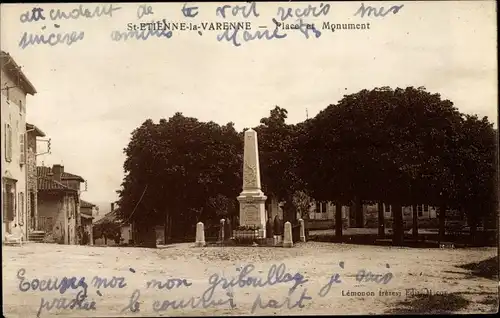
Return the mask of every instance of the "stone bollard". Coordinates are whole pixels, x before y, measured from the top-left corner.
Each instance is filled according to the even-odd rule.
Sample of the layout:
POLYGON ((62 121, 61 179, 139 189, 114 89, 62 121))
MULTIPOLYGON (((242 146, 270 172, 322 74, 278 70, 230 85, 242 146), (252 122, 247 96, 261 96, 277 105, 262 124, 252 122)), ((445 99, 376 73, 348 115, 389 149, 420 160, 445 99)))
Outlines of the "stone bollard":
POLYGON ((291 223, 287 221, 284 226, 284 232, 283 247, 293 247, 292 232, 292 228, 291 223))
POLYGON ((225 238, 225 219, 221 219, 220 222, 220 228, 221 238, 221 242, 224 242, 225 238))
POLYGON ((196 231, 196 239, 195 246, 198 247, 204 247, 206 244, 205 240, 204 225, 202 222, 198 222, 197 224, 196 231))
POLYGON ((306 242, 305 230, 305 226, 304 221, 303 219, 299 219, 300 229, 300 241, 302 242, 306 242))

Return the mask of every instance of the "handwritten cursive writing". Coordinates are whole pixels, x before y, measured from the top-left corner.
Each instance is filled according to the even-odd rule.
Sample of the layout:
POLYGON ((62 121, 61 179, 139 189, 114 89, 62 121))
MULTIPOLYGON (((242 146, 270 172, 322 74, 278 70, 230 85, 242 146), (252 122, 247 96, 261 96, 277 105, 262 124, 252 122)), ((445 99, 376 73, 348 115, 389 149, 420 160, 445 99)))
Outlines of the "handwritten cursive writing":
POLYGON ((162 30, 153 30, 135 30, 126 32, 116 31, 112 31, 111 36, 112 41, 118 42, 121 41, 125 42, 129 39, 142 40, 146 40, 150 37, 165 38, 172 38, 172 31, 162 30))
POLYGON ((91 283, 92 283, 94 287, 98 289, 102 287, 107 288, 114 288, 118 287, 119 288, 123 288, 127 286, 126 282, 124 277, 117 277, 113 276, 111 279, 107 278, 103 278, 98 276, 94 276, 91 283))
POLYGON ((184 309, 189 307, 193 309, 202 307, 200 308, 206 309, 212 307, 218 307, 228 305, 231 309, 236 307, 233 300, 233 293, 229 292, 225 294, 229 297, 225 299, 212 300, 213 295, 208 296, 204 295, 200 297, 191 297, 187 300, 182 299, 180 300, 165 300, 161 301, 155 300, 152 307, 155 312, 159 312, 168 310, 169 308, 176 309, 184 309))
POLYGON ((83 8, 83 5, 80 5, 79 7, 66 12, 65 12, 60 9, 54 10, 55 9, 50 10, 49 15, 52 20, 57 20, 66 19, 64 20, 73 19, 78 19, 82 17, 87 18, 91 18, 104 16, 113 17, 113 12, 123 9, 121 7, 117 7, 112 4, 108 4, 110 5, 106 5, 96 6, 92 11, 87 8, 83 8))
POLYGON ((39 7, 35 7, 30 11, 26 11, 26 12, 21 14, 20 17, 20 21, 21 23, 25 23, 36 22, 40 20, 45 20, 44 13, 43 15, 44 9, 39 7))
POLYGON ((404 6, 405 5, 393 6, 386 10, 388 11, 384 11, 384 7, 381 7, 377 9, 370 6, 366 7, 365 6, 363 2, 360 7, 354 15, 355 16, 359 14, 362 17, 366 16, 365 15, 369 16, 373 13, 374 17, 385 17, 388 13, 393 12, 393 14, 397 14, 404 6))
POLYGON ((305 8, 297 8, 295 9, 283 7, 279 7, 277 14, 281 21, 285 21, 288 18, 292 18, 294 17, 299 18, 308 17, 312 15, 313 17, 317 17, 321 15, 326 16, 329 12, 330 8, 330 4, 324 4, 322 2, 318 8, 310 4, 305 8))
POLYGON ((251 309, 251 313, 254 313, 257 308, 264 309, 268 308, 279 309, 286 306, 289 310, 297 307, 302 308, 306 306, 302 303, 306 300, 312 300, 312 297, 306 295, 307 293, 307 288, 305 288, 302 293, 300 297, 296 302, 292 304, 290 299, 291 293, 285 298, 285 300, 280 303, 274 299, 270 299, 267 303, 262 303, 262 300, 260 294, 258 295, 253 304, 251 309))
POLYGON ((241 13, 244 18, 247 18, 252 15, 255 17, 259 17, 260 16, 258 12, 257 11, 256 3, 254 2, 249 6, 245 5, 241 6, 236 5, 232 6, 230 5, 226 5, 219 7, 216 8, 216 15, 221 17, 225 19, 226 17, 226 10, 230 9, 230 13, 235 17, 239 14, 241 13))
POLYGON ((47 44, 45 45, 55 46, 59 44, 65 44, 69 46, 76 42, 80 41, 84 39, 84 31, 79 32, 73 31, 70 33, 51 33, 47 35, 40 35, 24 32, 22 37, 18 45, 22 50, 31 45, 47 44))
POLYGON ((356 281, 361 282, 374 282, 380 284, 380 283, 385 284, 389 283, 393 277, 393 274, 389 272, 384 274, 375 274, 369 271, 363 270, 364 269, 360 270, 359 270, 356 276, 356 281))
POLYGON ((68 289, 73 289, 75 290, 81 288, 83 289, 83 295, 86 296, 87 294, 88 285, 85 281, 85 277, 78 278, 74 277, 63 277, 60 281, 58 278, 45 280, 35 278, 30 281, 25 281, 25 275, 26 271, 24 268, 20 268, 17 274, 17 278, 20 280, 19 285, 19 290, 23 292, 29 291, 30 289, 34 291, 50 291, 57 290, 60 294, 64 294, 68 289))
POLYGON ((278 34, 278 28, 275 28, 271 34, 267 29, 263 31, 258 30, 253 34, 246 30, 242 31, 241 29, 226 30, 217 36, 217 40, 220 42, 225 40, 232 43, 236 47, 241 46, 241 39, 238 38, 238 35, 242 34, 243 41, 248 42, 248 41, 265 39, 268 40, 277 39, 281 39, 286 38, 287 34, 278 34))
POLYGON ((58 309, 73 309, 90 311, 91 310, 96 310, 95 304, 96 305, 95 301, 90 302, 86 301, 86 296, 81 290, 74 299, 70 299, 62 297, 52 299, 52 301, 45 300, 42 296, 40 304, 37 314, 39 318, 44 308, 48 312, 55 308, 58 309))
POLYGON ((135 289, 130 298, 129 301, 128 305, 121 310, 121 314, 122 313, 128 310, 135 313, 140 311, 140 304, 139 300, 140 296, 140 291, 139 289, 135 289))
POLYGON ((189 282, 185 279, 173 278, 169 278, 171 279, 167 279, 162 285, 162 282, 154 279, 147 282, 147 288, 154 288, 171 290, 171 289, 183 287, 188 287, 192 285, 193 284, 189 282))
POLYGON ((215 273, 209 277, 209 286, 203 294, 211 298, 217 286, 221 286, 223 290, 237 286, 242 288, 247 287, 261 287, 272 286, 272 285, 294 281, 294 285, 289 289, 292 291, 302 284, 306 283, 308 280, 304 278, 304 276, 298 272, 293 275, 286 272, 286 267, 283 263, 277 266, 274 263, 269 269, 266 280, 263 281, 262 278, 249 276, 255 268, 255 266, 251 264, 244 266, 237 277, 234 277, 230 280, 220 276, 216 273, 215 273))
POLYGON ((144 16, 148 15, 152 15, 154 14, 153 9, 153 7, 145 4, 142 4, 138 6, 136 13, 138 19, 140 19, 144 16))
POLYGON ((328 283, 323 286, 320 290, 318 294, 321 297, 325 297, 329 292, 333 284, 339 284, 343 282, 340 279, 340 274, 336 273, 337 274, 332 275, 328 283))
POLYGON ((185 17, 193 18, 197 16, 198 14, 197 9, 198 11, 198 7, 195 6, 191 7, 187 7, 186 4, 186 2, 181 10, 181 11, 185 17))

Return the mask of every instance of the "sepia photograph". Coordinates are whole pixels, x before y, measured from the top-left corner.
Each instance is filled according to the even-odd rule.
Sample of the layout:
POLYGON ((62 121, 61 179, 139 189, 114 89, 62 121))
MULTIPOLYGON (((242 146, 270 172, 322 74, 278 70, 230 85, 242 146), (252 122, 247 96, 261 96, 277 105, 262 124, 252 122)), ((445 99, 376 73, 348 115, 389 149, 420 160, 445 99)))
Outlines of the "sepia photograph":
POLYGON ((1 82, 2 284, 4 317, 104 317, 464 314, 495 314, 499 306, 499 169, 497 27, 495 1, 341 1, 211 2, 85 3, 5 3, 0 5, 1 82))

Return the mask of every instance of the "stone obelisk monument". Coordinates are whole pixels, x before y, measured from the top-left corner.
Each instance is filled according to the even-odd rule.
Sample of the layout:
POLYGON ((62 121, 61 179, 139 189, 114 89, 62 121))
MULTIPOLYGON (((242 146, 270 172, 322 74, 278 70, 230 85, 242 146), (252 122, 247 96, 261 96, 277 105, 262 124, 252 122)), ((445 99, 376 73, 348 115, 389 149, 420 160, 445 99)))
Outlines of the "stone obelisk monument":
POLYGON ((237 199, 240 204, 240 226, 260 226, 259 236, 265 238, 266 217, 265 202, 267 198, 261 190, 260 170, 258 148, 257 133, 251 129, 245 132, 244 143, 243 174, 243 189, 240 195, 237 199))

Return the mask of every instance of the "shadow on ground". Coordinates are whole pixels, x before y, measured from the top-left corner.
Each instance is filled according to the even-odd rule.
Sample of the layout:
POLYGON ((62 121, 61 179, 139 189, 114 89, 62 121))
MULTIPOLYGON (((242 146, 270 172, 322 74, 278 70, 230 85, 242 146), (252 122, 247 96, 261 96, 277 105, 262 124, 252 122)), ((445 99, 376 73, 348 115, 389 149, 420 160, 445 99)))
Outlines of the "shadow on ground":
POLYGON ((387 314, 451 314, 468 307, 471 302, 458 294, 446 294, 444 295, 416 295, 403 301, 399 302, 392 308, 385 313, 387 314))
POLYGON ((498 256, 497 256, 475 263, 471 263, 458 266, 457 267, 471 271, 471 274, 477 276, 485 278, 494 280, 498 280, 498 270, 499 272, 498 256))

